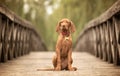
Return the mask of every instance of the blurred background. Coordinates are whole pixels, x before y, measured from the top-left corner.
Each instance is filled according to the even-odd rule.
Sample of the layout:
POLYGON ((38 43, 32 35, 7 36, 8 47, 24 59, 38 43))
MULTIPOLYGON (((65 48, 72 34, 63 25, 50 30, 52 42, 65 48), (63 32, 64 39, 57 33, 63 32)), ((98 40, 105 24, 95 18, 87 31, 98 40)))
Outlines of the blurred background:
POLYGON ((92 19, 98 16, 108 9, 116 0, 0 0, 0 4, 2 4, 6 6, 11 10, 15 12, 16 14, 25 19, 31 22, 37 30, 41 36, 47 46, 48 50, 51 51, 55 50, 55 46, 58 34, 55 31, 56 26, 58 21, 62 19, 63 18, 70 18, 68 19, 72 20, 76 27, 76 31, 73 35, 73 42, 74 44, 76 40, 79 35, 79 34, 84 27, 86 23, 90 21, 92 19))

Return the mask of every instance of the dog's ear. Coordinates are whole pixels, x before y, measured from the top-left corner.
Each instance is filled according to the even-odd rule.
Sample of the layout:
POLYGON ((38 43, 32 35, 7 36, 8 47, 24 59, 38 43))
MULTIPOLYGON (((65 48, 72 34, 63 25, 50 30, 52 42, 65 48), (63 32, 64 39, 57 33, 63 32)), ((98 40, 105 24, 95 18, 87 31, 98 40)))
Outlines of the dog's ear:
POLYGON ((72 33, 76 31, 76 29, 74 24, 71 20, 70 23, 70 30, 72 33))
POLYGON ((58 32, 59 34, 60 30, 60 23, 59 21, 56 27, 56 32, 58 32))

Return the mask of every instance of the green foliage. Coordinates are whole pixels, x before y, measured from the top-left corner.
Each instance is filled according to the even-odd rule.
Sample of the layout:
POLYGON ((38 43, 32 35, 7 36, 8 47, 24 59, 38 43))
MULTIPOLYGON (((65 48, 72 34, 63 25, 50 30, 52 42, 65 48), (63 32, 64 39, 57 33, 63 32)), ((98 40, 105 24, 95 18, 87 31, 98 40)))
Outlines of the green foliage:
POLYGON ((115 1, 118 1, 116 0, 4 0, 0 0, 0 3, 5 5, 9 7, 12 10, 18 14, 16 15, 18 15, 30 21, 34 24, 36 28, 39 32, 42 38, 46 44, 49 50, 55 50, 55 46, 58 34, 55 31, 56 26, 58 21, 62 19, 63 18, 70 18, 68 19, 72 20, 76 27, 76 31, 73 35, 73 43, 74 43, 79 35, 79 34, 83 28, 86 23, 92 19, 98 16, 108 9, 115 1), (49 6, 52 7, 53 13, 49 15, 47 14, 46 7, 49 7, 49 6), (28 4, 29 6, 29 11, 26 13, 24 12, 23 7, 26 5, 24 4, 28 4), (46 1, 48 2, 47 6, 45 4, 46 1), (32 16, 34 12, 35 17, 32 17, 32 16))
POLYGON ((45 33, 48 33, 44 31, 46 31, 45 21, 45 17, 46 13, 44 2, 47 0, 0 0, 0 4, 7 6, 7 7, 13 11, 18 15, 23 18, 31 22, 35 27, 41 36, 42 38, 46 40, 47 39, 45 39, 47 34, 45 33), (24 8, 26 4, 29 8, 25 9, 24 8), (23 12, 27 10, 28 10, 27 12, 23 12), (34 16, 34 17, 31 16, 35 15, 34 16))
POLYGON ((48 20, 46 22, 47 24, 46 25, 50 24, 48 25, 52 28, 46 30, 50 33, 49 34, 48 37, 49 39, 47 40, 51 42, 48 45, 51 45, 47 47, 49 47, 49 49, 51 49, 55 48, 55 44, 57 36, 57 33, 55 32, 55 28, 58 21, 63 18, 68 18, 73 21, 76 26, 76 31, 73 35, 73 43, 75 42, 79 34, 83 28, 86 23, 92 19, 100 15, 101 14, 113 4, 116 0, 51 0, 52 2, 53 8, 54 6, 54 4, 58 2, 56 1, 60 1, 59 3, 59 7, 57 9, 53 9, 54 11, 49 17, 48 15, 48 20), (50 32, 48 31, 52 31, 50 32))

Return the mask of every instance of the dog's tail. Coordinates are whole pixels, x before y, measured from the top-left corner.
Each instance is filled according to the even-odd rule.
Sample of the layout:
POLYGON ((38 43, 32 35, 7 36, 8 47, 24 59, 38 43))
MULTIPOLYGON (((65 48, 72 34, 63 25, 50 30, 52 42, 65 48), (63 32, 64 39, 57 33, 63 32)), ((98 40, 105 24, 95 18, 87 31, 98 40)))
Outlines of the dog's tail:
MULTIPOLYGON (((43 68, 45 69, 37 69, 37 71, 55 71, 55 69, 51 68, 47 68, 49 69, 43 68)), ((73 71, 76 71, 78 69, 75 67, 73 67, 73 71)))
POLYGON ((54 71, 54 69, 52 68, 48 69, 37 69, 37 71, 54 71))

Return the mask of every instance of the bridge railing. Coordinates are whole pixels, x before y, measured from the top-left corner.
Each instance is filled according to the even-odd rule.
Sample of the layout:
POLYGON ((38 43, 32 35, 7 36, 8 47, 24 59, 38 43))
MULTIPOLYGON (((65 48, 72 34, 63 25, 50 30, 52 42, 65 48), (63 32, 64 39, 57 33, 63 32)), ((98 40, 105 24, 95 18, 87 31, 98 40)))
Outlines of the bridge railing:
POLYGON ((38 50, 47 50, 47 49, 41 38, 31 23, 27 21, 22 19, 16 15, 11 11, 9 9, 2 5, 0 5, 0 62, 4 62, 8 60, 10 60, 17 57, 27 54, 31 51, 38 50))
POLYGON ((90 53, 101 59, 110 63, 114 63, 116 65, 120 65, 120 0, 119 0, 105 12, 97 18, 95 19, 94 19, 87 24, 84 29, 80 34, 78 40, 76 42, 75 49, 73 50, 80 51, 85 51, 90 53))

